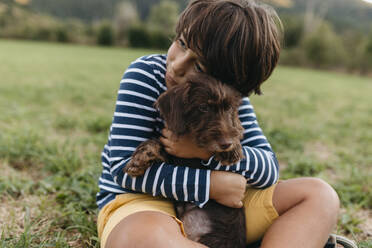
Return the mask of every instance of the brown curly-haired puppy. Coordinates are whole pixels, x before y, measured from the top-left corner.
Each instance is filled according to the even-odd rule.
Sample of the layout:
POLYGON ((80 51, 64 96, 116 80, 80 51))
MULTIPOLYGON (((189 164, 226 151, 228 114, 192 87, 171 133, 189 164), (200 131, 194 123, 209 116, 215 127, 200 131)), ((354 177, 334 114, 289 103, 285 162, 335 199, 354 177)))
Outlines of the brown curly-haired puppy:
MULTIPOLYGON (((191 134, 195 143, 211 152, 222 165, 233 165, 243 158, 242 149, 240 142, 244 131, 238 117, 238 108, 241 102, 241 96, 237 91, 206 75, 191 76, 186 83, 177 85, 169 89, 160 96, 155 104, 164 120, 169 130, 174 134, 176 138, 186 134, 191 134)), ((245 215, 243 209, 236 209, 227 207, 210 200, 202 209, 191 203, 181 202, 175 202, 176 215, 183 223, 188 238, 214 248, 232 248, 245 247, 246 239, 245 215)), ((163 161, 176 164, 178 159, 166 153, 162 145, 158 139, 151 139, 140 144, 123 170, 131 176, 139 176, 144 174, 145 170, 155 162, 163 161)), ((200 168, 200 160, 189 160, 188 167, 200 168)))

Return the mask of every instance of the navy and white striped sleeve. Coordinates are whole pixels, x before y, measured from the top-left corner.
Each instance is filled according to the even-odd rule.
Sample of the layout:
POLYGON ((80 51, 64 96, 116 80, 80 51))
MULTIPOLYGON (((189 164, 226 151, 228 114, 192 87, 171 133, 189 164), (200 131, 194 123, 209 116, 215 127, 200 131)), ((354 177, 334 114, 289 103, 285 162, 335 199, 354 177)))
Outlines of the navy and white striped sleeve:
POLYGON ((279 177, 279 165, 276 157, 270 145, 258 124, 256 116, 253 107, 250 103, 249 99, 244 97, 240 107, 239 108, 239 118, 244 129, 244 136, 241 141, 244 157, 241 161, 234 165, 228 166, 223 166, 217 161, 213 157, 206 163, 204 165, 209 167, 214 170, 232 171, 243 175, 247 179, 247 183, 253 187, 260 188, 266 188, 276 183, 279 177))
POLYGON ((146 170, 144 176, 132 177, 123 172, 123 168, 130 159, 132 154, 140 143, 155 136, 156 122, 158 115, 157 110, 152 106, 162 91, 164 91, 164 83, 160 82, 159 76, 164 77, 165 71, 161 63, 156 66, 156 71, 154 71, 154 63, 157 63, 155 59, 150 62, 143 60, 138 60, 131 65, 126 71, 121 81, 117 99, 115 111, 110 131, 109 140, 106 148, 109 170, 115 184, 124 189, 139 192, 148 193, 154 196, 161 196, 182 201, 192 201, 202 207, 209 199, 210 170, 204 169, 195 169, 179 167, 164 163, 156 163, 146 170))

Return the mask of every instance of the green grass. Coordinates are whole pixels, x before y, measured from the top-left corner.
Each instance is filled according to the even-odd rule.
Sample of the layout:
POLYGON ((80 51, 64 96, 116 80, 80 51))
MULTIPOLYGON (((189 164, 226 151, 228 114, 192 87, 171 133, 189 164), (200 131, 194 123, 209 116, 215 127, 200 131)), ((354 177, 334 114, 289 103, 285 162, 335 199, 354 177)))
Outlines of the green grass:
MULTIPOLYGON (((154 51, 94 47, 0 40, 0 169, 0 219, 5 220, 0 223, 0 247, 97 247, 95 194, 98 190, 96 182, 100 172, 100 153, 106 141, 120 79, 127 66, 136 58, 154 51)), ((363 220, 358 213, 363 212, 371 213, 372 205, 372 117, 372 79, 342 74, 285 67, 279 67, 268 82, 264 84, 264 96, 255 96, 251 98, 256 110, 261 126, 268 137, 280 161, 282 178, 302 176, 316 176, 324 179, 335 187, 340 196, 344 210, 340 217, 338 232, 358 240, 361 247, 372 247, 372 241, 368 239, 362 227, 363 220)))

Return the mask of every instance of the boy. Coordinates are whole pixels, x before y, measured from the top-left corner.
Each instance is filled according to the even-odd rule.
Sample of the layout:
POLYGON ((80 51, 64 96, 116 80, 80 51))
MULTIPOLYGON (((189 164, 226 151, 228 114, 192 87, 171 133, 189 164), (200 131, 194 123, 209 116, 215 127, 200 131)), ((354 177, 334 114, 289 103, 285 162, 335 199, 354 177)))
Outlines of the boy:
POLYGON ((175 216, 172 202, 165 198, 192 202, 201 207, 211 198, 228 207, 245 207, 248 244, 263 237, 262 247, 323 247, 336 221, 339 204, 338 196, 331 187, 321 180, 308 178, 283 181, 277 184, 278 176, 278 162, 267 140, 258 125, 255 114, 248 98, 244 98, 239 110, 239 117, 245 132, 241 142, 245 159, 234 165, 223 167, 207 152, 191 142, 190 138, 186 136, 174 141, 170 132, 163 128, 162 121, 153 105, 159 95, 173 85, 182 84, 190 73, 206 73, 225 83, 229 84, 246 96, 254 92, 260 95, 260 85, 270 76, 278 61, 280 48, 279 34, 275 22, 277 18, 273 11, 262 5, 242 0, 197 0, 190 3, 180 17, 176 31, 177 37, 169 49, 167 55, 155 55, 143 57, 132 63, 125 73, 121 83, 108 142, 102 154, 103 171, 99 181, 100 191, 97 196, 97 202, 101 210, 98 219, 98 229, 102 247, 205 247, 189 240, 182 234, 182 224, 175 216), (149 168, 143 176, 132 178, 124 173, 123 169, 137 146, 143 141, 161 133, 161 140, 168 153, 183 158, 199 158, 206 170, 181 167, 164 163, 155 164, 149 168))

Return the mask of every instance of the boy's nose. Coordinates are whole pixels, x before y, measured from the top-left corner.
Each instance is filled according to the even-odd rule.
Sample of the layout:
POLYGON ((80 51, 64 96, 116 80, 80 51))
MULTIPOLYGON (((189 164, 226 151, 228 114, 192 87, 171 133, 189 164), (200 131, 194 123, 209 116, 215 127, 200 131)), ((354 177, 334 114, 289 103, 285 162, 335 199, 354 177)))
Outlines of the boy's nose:
POLYGON ((185 70, 183 66, 182 67, 183 63, 179 60, 174 62, 172 68, 175 75, 175 76, 182 77, 184 76, 185 72, 185 70))

